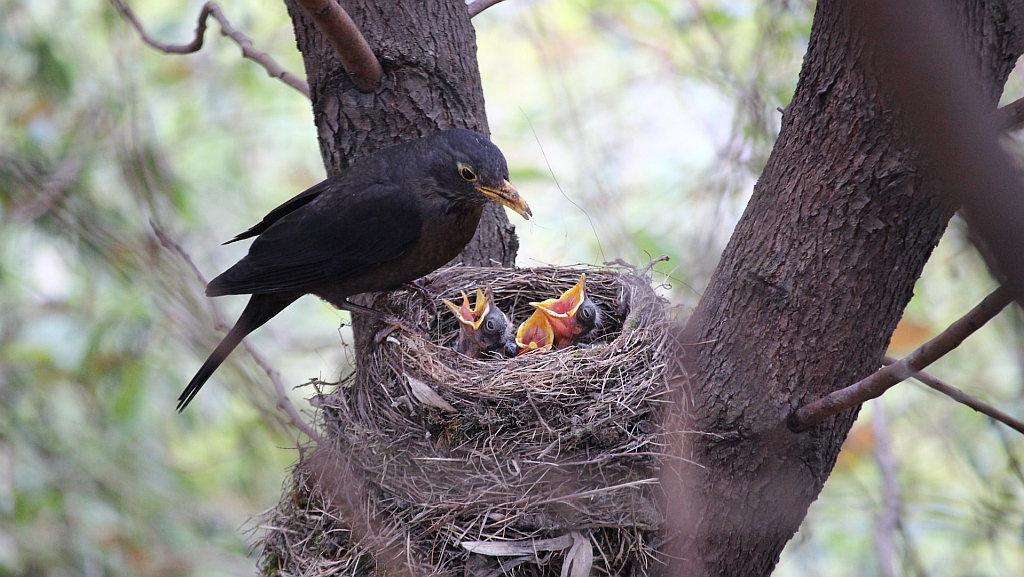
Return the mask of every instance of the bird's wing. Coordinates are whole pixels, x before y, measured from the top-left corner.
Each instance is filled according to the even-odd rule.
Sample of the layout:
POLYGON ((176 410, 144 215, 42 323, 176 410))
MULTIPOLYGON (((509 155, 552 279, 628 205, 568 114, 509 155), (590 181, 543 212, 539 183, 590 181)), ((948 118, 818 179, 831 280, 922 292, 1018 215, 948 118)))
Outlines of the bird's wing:
POLYGON ((303 207, 336 184, 335 179, 327 179, 313 186, 288 200, 271 211, 258 223, 224 243, 229 244, 259 235, 265 231, 277 221, 303 207))
POLYGON ((267 227, 252 245, 247 256, 208 284, 207 296, 231 294, 255 294, 305 290, 322 283, 343 281, 375 265, 399 256, 420 238, 422 223, 419 208, 413 194, 399 186, 376 184, 349 194, 337 192, 295 209, 267 227))

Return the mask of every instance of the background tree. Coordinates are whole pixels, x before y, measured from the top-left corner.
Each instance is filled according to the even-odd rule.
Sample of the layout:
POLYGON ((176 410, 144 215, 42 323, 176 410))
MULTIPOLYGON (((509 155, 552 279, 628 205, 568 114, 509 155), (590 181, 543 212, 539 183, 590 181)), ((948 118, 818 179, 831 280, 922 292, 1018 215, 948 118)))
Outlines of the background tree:
MULTIPOLYGON (((693 437, 691 457, 703 467, 688 469, 679 488, 691 497, 679 501, 680 530, 688 536, 680 548, 680 574, 767 575, 829 475, 858 411, 848 410, 798 434, 787 428, 787 416, 797 407, 871 374, 878 366, 924 266, 958 205, 925 168, 901 107, 894 106, 893 89, 878 61, 882 50, 849 14, 861 6, 823 0, 818 5, 800 81, 784 116, 782 131, 747 208, 691 321, 687 337, 692 346, 693 429, 710 434, 693 437)), ((932 10, 950 9, 974 67, 969 76, 979 82, 988 110, 993 110, 1012 67, 1023 50, 1019 16, 1008 2, 976 2, 949 7, 931 6, 932 10)))
MULTIPOLYGON (((379 124, 381 141, 348 140, 362 130, 317 132, 313 125, 345 117, 331 108, 373 111, 376 104, 352 90, 329 55, 310 75, 315 117, 303 97, 238 57, 237 46, 212 35, 197 55, 171 58, 146 49, 109 6, 74 1, 61 4, 0 2, 0 83, 5 95, 0 124, 0 181, 2 256, 0 335, 0 456, 13 465, 0 467, 0 568, 15 575, 106 570, 123 574, 252 573, 236 528, 247 516, 274 503, 290 452, 295 434, 264 371, 243 354, 184 419, 170 413, 180 387, 218 336, 199 282, 179 253, 160 246, 147 219, 152 218, 211 275, 240 255, 212 247, 323 175, 314 140, 320 133, 329 171, 397 136, 400 127, 379 124)), ((917 162, 903 143, 893 145, 881 131, 902 126, 876 103, 848 61, 831 3, 822 3, 814 35, 810 34, 811 5, 799 3, 664 3, 527 4, 507 1, 474 19, 491 129, 539 218, 522 230, 523 263, 646 259, 645 254, 670 253, 680 268, 664 268, 675 302, 693 303, 704 292, 697 325, 729 335, 695 351, 723 392, 739 395, 728 407, 750 409, 729 414, 703 402, 705 423, 726 438, 699 449, 721 460, 734 485, 699 479, 691 485, 729 496, 764 474, 769 488, 797 473, 794 506, 768 534, 726 530, 711 512, 693 527, 704 555, 719 547, 722 566, 768 568, 823 482, 852 417, 847 415, 799 437, 775 428, 803 390, 807 398, 853 381, 873 368, 917 276, 900 268, 891 292, 868 277, 874 266, 841 268, 836 279, 812 277, 840 258, 803 258, 845 238, 888 263, 920 267, 949 214, 919 173, 866 171, 813 158, 799 138, 807 126, 822 140, 853 149, 859 135, 895 149, 895 170, 917 162), (772 355, 725 356, 752 319, 759 353, 767 335, 797 339, 772 355), (715 284, 703 290, 761 168, 767 171, 715 284), (847 281, 884 300, 866 301, 872 329, 834 293, 847 281), (848 220, 810 211, 828 191, 837 194, 848 220), (785 221, 769 196, 803 199, 801 218, 785 221), (867 242, 918 226, 923 234, 904 247, 867 242), (922 224, 880 208, 902 202, 923 206, 922 224), (777 106, 785 107, 786 130, 767 168, 765 162, 781 126, 777 106), (841 169, 851 170, 852 184, 816 190, 810 184, 840 182, 841 169), (768 446, 795 461, 756 460, 768 446), (759 237, 773 250, 741 258, 759 237), (801 89, 794 94, 799 58, 808 54, 801 89), (787 225, 781 239, 764 230, 773 219, 787 225), (741 371, 765 371, 752 380, 732 378, 741 371), (569 201, 605 210, 578 211, 569 201)), ((1024 565, 1019 540, 1022 488, 1020 443, 1000 426, 913 386, 901 385, 858 419, 825 489, 782 558, 777 574, 954 573, 1014 574, 1024 565)), ((992 286, 957 220, 927 266, 890 352, 906 351, 975 304, 992 286)), ((1006 313, 933 371, 1020 416, 1018 317, 1006 313)), ((346 354, 323 324, 339 317, 309 298, 252 339, 291 384, 320 372, 335 376, 346 354), (305 351, 290 360, 283 349, 305 351)), ((992 104, 1015 55, 1012 11, 981 17, 1002 4, 974 3, 964 26, 992 104)), ((292 72, 302 68, 284 12, 226 5, 229 18, 292 72)), ((180 41, 191 37, 193 5, 139 2, 133 4, 156 37, 180 41)), ((392 74, 405 66, 400 45, 412 37, 374 31, 371 5, 350 10, 392 74)), ((442 110, 465 109, 480 124, 479 102, 459 87, 466 102, 447 101, 442 110)), ((446 63, 411 62, 409 81, 446 63)), ((429 131, 423 114, 407 126, 429 131)))

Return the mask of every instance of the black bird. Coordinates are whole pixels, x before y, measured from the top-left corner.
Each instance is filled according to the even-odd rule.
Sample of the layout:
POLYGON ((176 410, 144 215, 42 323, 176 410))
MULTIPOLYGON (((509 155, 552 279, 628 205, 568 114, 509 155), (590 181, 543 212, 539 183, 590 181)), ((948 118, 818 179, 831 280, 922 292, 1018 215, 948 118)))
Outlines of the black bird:
POLYGON ((178 399, 178 412, 185 408, 216 369, 245 336, 269 320, 301 296, 312 293, 340 309, 383 317, 383 313, 351 303, 346 298, 359 293, 386 291, 430 273, 456 257, 474 235, 485 203, 493 199, 529 220, 532 211, 508 180, 507 162, 498 148, 477 132, 456 128, 384 149, 365 158, 338 175, 313 186, 271 211, 262 221, 224 244, 256 236, 246 256, 207 285, 206 296, 252 294, 250 301, 233 327, 198 371, 178 399))
POLYGON ((451 310, 460 324, 460 333, 455 347, 456 351, 474 359, 486 352, 496 352, 507 357, 516 356, 516 347, 510 323, 505 315, 497 306, 494 300, 492 289, 488 287, 486 293, 477 288, 475 307, 470 307, 469 298, 463 290, 462 294, 463 298, 461 306, 445 299, 441 299, 451 310))

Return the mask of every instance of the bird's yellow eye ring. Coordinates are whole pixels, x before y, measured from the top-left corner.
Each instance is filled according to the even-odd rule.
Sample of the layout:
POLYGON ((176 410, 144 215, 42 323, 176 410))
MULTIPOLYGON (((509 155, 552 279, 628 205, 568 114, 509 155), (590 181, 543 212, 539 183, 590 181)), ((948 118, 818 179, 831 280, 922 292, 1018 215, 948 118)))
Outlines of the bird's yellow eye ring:
POLYGON ((470 167, 463 165, 458 168, 460 173, 460 174, 463 179, 469 182, 474 182, 478 180, 478 176, 470 167))

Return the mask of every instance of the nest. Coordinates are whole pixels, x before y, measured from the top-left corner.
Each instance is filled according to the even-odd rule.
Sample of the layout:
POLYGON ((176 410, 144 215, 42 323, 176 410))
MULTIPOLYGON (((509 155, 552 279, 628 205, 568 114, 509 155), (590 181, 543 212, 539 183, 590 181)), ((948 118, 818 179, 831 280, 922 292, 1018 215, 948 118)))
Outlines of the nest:
POLYGON ((313 399, 326 440, 294 470, 294 484, 266 523, 261 565, 265 575, 537 575, 648 575, 660 571, 656 553, 663 521, 656 476, 664 438, 660 420, 668 401, 666 371, 676 360, 668 347, 665 302, 654 293, 647 278, 630 269, 533 268, 505 269, 455 267, 423 278, 418 288, 381 295, 373 306, 417 322, 427 336, 379 327, 376 350, 361 359, 356 374, 334 392, 313 399), (460 291, 492 286, 497 304, 516 326, 534 312, 528 303, 559 295, 576 283, 581 272, 586 272, 587 292, 601 310, 602 323, 586 343, 563 350, 502 358, 469 359, 450 348, 458 332, 457 322, 439 300, 459 298, 460 291))

